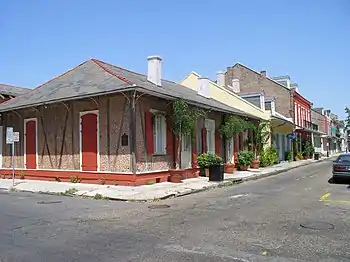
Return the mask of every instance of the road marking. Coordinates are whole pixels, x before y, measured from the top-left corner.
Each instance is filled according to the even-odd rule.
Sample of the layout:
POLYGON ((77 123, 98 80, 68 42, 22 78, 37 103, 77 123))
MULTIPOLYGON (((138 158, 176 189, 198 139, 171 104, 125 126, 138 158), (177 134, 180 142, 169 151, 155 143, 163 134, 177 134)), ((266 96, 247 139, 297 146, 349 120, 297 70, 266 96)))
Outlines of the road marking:
POLYGON ((350 204, 350 200, 334 200, 328 199, 331 194, 329 193, 325 193, 320 199, 319 201, 331 203, 347 204, 350 204))
POLYGON ((237 194, 239 195, 235 195, 228 197, 231 199, 233 199, 245 196, 248 194, 237 194))
POLYGON ((320 199, 320 201, 326 201, 327 199, 330 195, 330 193, 325 193, 320 199))
POLYGON ((350 201, 346 200, 324 200, 323 202, 333 203, 346 204, 350 204, 350 201))

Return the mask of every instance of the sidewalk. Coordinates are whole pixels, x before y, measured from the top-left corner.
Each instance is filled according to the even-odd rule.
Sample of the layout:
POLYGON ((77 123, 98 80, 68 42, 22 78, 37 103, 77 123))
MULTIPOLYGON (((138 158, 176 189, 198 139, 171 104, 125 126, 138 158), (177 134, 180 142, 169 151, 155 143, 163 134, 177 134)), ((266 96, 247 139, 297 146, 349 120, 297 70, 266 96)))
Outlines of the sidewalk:
POLYGON ((41 181, 29 180, 15 180, 15 186, 12 188, 12 179, 0 179, 0 189, 11 191, 12 190, 19 191, 45 193, 52 194, 73 195, 91 197, 98 199, 105 198, 113 200, 134 201, 148 201, 160 199, 165 199, 171 197, 177 197, 202 191, 222 186, 228 186, 237 183, 278 174, 292 169, 326 160, 328 158, 323 158, 320 160, 305 160, 288 163, 282 163, 269 167, 246 171, 237 171, 233 174, 225 174, 225 180, 222 182, 209 182, 207 177, 193 178, 184 180, 183 183, 174 183, 166 182, 149 185, 144 185, 135 187, 129 186, 98 185, 62 182, 41 181))

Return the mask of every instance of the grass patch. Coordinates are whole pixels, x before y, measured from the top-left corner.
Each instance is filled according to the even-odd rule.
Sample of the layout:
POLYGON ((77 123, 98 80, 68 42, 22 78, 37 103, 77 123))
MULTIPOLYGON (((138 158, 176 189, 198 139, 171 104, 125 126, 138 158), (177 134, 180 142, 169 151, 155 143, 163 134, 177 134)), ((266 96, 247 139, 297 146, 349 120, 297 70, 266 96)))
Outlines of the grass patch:
POLYGON ((65 195, 70 195, 68 196, 75 195, 78 191, 78 189, 74 188, 71 188, 67 190, 63 193, 60 194, 65 195))

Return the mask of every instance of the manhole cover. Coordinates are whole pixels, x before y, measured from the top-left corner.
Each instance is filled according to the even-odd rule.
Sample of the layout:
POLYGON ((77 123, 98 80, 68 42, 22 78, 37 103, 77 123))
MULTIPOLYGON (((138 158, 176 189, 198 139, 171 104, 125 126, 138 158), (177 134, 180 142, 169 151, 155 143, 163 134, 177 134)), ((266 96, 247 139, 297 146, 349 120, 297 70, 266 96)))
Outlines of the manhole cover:
POLYGON ((332 230, 336 227, 332 224, 327 222, 309 221, 310 222, 305 222, 299 225, 303 228, 315 230, 332 230))
POLYGON ((161 209, 170 208, 170 205, 169 205, 163 204, 165 205, 152 205, 147 208, 151 209, 161 209))
POLYGON ((41 201, 37 202, 37 204, 55 204, 62 203, 62 201, 41 201))

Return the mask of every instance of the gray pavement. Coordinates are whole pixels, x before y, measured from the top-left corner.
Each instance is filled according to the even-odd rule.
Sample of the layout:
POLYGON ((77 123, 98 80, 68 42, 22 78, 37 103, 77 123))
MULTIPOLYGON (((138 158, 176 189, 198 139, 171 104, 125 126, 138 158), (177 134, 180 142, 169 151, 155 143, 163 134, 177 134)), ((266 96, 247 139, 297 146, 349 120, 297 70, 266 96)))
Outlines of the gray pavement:
POLYGON ((331 184, 331 160, 287 171, 286 173, 253 181, 226 188, 220 188, 182 197, 155 202, 151 204, 118 202, 15 192, 0 192, 0 261, 53 262, 60 261, 146 261, 205 261, 350 261, 350 189, 348 184, 331 184))

